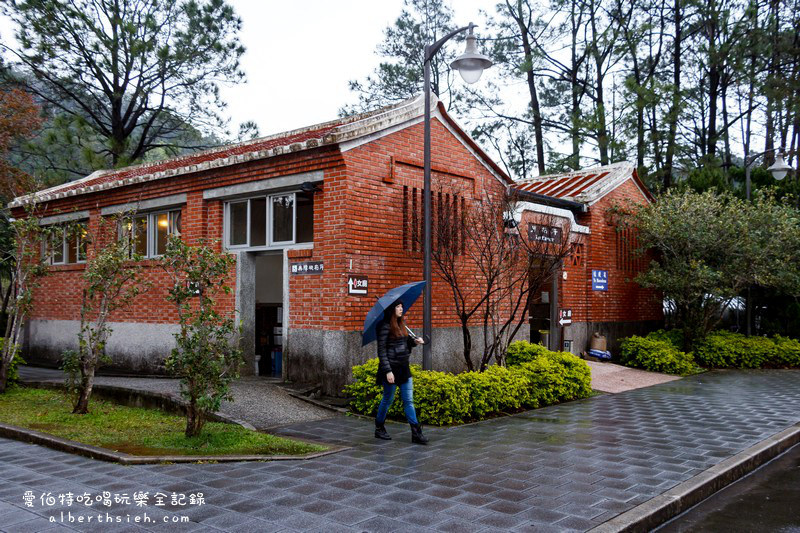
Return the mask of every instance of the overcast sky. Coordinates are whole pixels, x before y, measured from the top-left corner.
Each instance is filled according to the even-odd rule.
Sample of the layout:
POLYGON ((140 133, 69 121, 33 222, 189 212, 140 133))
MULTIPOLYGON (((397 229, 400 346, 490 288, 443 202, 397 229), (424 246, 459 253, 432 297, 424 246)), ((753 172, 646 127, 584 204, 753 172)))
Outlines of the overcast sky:
MULTIPOLYGON (((230 130, 235 134, 241 121, 254 120, 258 125, 262 135, 303 127, 336 118, 339 108, 356 100, 348 89, 348 80, 363 78, 372 72, 381 59, 376 55, 376 48, 383 38, 384 29, 396 20, 403 8, 403 0, 229 0, 244 22, 240 38, 247 50, 242 59, 242 67, 248 77, 245 83, 222 88, 222 97, 229 104, 225 114, 231 119, 230 130)), ((492 10, 494 0, 445 0, 455 11, 455 24, 464 25, 472 21, 480 24, 479 9, 492 10)), ((0 16, 0 39, 10 40, 14 28, 7 18, 0 16)), ((461 40, 447 45, 461 47, 461 40)))
MULTIPOLYGON (((229 0, 243 20, 242 41, 247 49, 241 64, 247 76, 247 83, 223 89, 223 97, 229 104, 228 113, 232 120, 232 132, 245 120, 255 120, 262 135, 306 126, 336 118, 339 108, 356 100, 349 91, 347 81, 369 75, 380 61, 375 50, 383 38, 384 29, 398 17, 403 7, 403 0, 306 0, 295 2, 280 0, 229 0)), ((465 25, 472 20, 479 23, 479 9, 490 10, 495 2, 483 0, 449 0, 454 11, 456 24, 465 25)), ((458 40, 448 45, 463 47, 458 40)))

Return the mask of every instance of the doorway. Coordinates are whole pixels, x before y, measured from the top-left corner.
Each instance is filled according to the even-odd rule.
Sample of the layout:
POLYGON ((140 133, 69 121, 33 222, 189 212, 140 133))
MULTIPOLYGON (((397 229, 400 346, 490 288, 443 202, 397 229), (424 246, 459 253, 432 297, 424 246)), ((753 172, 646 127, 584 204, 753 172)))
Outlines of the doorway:
MULTIPOLYGON (((558 351, 560 341, 558 333, 560 329, 557 324, 558 290, 557 273, 553 273, 545 279, 532 291, 529 310, 530 342, 536 344, 540 343, 550 350, 558 351)), ((541 278, 532 272, 531 279, 536 280, 541 278)))
POLYGON ((274 253, 267 255, 260 255, 256 257, 255 310, 255 354, 258 359, 258 372, 260 376, 281 377, 283 364, 284 326, 285 309, 283 297, 284 274, 282 253, 274 253))

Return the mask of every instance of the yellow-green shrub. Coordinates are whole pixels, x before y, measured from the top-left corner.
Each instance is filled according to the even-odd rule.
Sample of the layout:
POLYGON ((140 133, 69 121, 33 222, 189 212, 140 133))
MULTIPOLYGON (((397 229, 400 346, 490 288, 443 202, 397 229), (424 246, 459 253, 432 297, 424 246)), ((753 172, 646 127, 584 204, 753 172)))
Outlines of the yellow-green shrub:
MULTIPOLYGON (((591 392, 591 379, 588 364, 568 353, 543 351, 537 345, 515 343, 517 353, 538 354, 526 362, 510 367, 491 366, 483 372, 467 372, 459 374, 421 370, 418 365, 412 365, 411 369, 414 382, 414 401, 420 422, 435 425, 454 424, 483 419, 490 415, 506 411, 514 411, 524 407, 537 407, 588 396, 591 392)), ((377 359, 371 359, 364 364, 353 367, 354 382, 345 388, 344 393, 351 397, 350 407, 355 412, 374 416, 381 399, 382 387, 376 385, 377 359)), ((388 415, 393 418, 403 418, 402 405, 397 393, 388 415)))
POLYGON ((506 363, 509 367, 518 365, 526 362, 533 361, 541 355, 550 352, 542 344, 535 344, 525 341, 515 341, 510 344, 507 350, 506 359, 506 363))
POLYGON ((716 331, 709 334, 696 348, 694 353, 697 360, 703 366, 715 368, 730 368, 795 367, 800 366, 800 344, 797 340, 779 336, 771 338, 754 336, 748 337, 742 334, 723 331, 716 331))
POLYGON ((655 372, 683 375, 691 373, 695 367, 693 354, 687 354, 679 350, 669 341, 659 336, 647 337, 632 336, 621 341, 620 362, 624 365, 643 369, 655 372))

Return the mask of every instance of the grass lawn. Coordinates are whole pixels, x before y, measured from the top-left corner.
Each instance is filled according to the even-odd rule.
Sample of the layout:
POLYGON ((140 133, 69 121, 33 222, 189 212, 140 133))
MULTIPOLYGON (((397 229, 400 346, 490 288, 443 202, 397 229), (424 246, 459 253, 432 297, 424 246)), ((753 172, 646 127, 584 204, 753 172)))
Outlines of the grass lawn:
POLYGON ((0 422, 31 429, 76 441, 134 455, 249 455, 254 454, 277 455, 295 455, 323 451, 328 448, 248 430, 238 425, 212 422, 206 423, 199 437, 188 439, 184 436, 186 418, 154 409, 129 407, 93 398, 90 402, 88 415, 72 415, 69 399, 60 391, 13 387, 0 396, 0 422))

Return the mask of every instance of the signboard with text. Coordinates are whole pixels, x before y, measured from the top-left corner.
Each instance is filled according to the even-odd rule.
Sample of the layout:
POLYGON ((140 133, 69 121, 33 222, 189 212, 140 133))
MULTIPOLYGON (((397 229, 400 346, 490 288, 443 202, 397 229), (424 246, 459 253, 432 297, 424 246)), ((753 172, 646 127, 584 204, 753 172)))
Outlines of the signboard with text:
POLYGON ((597 291, 608 291, 608 271, 604 270, 592 270, 592 290, 597 291))
POLYGON ((559 325, 562 326, 567 325, 572 323, 572 309, 559 309, 559 325))
POLYGON ((323 261, 309 261, 307 262, 298 262, 290 264, 290 271, 292 275, 315 274, 323 274, 323 261))
POLYGON ((368 291, 368 277, 359 275, 348 275, 348 294, 353 295, 367 295, 368 291))
POLYGON ((529 240, 556 244, 560 244, 562 239, 562 232, 561 228, 554 226, 548 226, 530 223, 529 222, 528 231, 528 236, 529 240))

